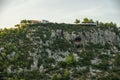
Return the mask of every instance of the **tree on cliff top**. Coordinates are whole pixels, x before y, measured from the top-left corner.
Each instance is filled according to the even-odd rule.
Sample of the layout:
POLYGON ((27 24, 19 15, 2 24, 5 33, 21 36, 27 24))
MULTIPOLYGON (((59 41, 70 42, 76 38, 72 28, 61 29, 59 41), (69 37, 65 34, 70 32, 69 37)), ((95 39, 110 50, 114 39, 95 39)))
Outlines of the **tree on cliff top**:
POLYGON ((74 23, 77 24, 81 23, 80 22, 80 20, 76 19, 74 23))

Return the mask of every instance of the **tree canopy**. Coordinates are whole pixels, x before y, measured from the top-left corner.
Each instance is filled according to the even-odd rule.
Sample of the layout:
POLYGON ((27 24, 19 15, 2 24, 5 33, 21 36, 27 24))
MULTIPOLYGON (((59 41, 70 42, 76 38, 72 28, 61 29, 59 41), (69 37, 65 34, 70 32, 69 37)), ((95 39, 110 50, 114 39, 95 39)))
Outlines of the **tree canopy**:
POLYGON ((74 23, 77 24, 81 23, 80 22, 79 18, 78 20, 77 18, 74 23))
POLYGON ((92 19, 84 18, 82 23, 93 23, 94 21, 92 19))

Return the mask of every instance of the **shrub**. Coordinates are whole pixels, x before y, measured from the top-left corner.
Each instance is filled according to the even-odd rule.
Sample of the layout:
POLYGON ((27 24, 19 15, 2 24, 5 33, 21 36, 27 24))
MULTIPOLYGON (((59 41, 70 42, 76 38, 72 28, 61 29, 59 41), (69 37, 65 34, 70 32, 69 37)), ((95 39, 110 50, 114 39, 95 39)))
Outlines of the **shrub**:
POLYGON ((66 61, 67 65, 71 65, 71 66, 76 64, 76 59, 73 54, 69 54, 65 59, 65 63, 66 61))
POLYGON ((66 69, 64 73, 64 80, 69 80, 69 77, 70 73, 68 69, 66 69))
POLYGON ((65 68, 67 64, 65 63, 67 62, 61 61, 60 61, 56 64, 58 64, 58 66, 65 68))

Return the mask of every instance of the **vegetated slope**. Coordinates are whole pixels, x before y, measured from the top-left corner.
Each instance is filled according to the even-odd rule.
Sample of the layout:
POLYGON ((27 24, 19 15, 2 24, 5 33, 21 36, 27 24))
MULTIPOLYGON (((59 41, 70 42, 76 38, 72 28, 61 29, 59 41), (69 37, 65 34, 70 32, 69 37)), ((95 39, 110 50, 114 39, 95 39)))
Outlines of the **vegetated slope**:
POLYGON ((47 24, 42 24, 30 25, 26 27, 14 29, 5 29, 0 31, 0 79, 15 80, 87 80, 87 79, 91 80, 95 79, 96 80, 119 80, 120 78, 120 46, 120 31, 115 27, 108 27, 102 26, 104 27, 90 26, 85 26, 66 24, 49 23, 47 24))

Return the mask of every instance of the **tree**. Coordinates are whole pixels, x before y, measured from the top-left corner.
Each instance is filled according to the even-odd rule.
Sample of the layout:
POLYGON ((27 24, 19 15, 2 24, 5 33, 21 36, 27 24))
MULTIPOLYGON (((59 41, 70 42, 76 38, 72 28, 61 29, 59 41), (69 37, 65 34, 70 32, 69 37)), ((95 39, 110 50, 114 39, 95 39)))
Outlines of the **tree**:
POLYGON ((29 26, 29 22, 31 21, 25 20, 21 20, 20 23, 20 28, 24 28, 28 26, 29 26))
POLYGON ((81 23, 80 22, 80 20, 76 19, 74 23, 77 24, 81 23))
POLYGON ((103 27, 105 25, 103 24, 105 23, 101 22, 100 21, 99 26, 103 27))
POLYGON ((83 21, 83 23, 85 23, 89 22, 89 19, 88 18, 84 18, 83 21))
POLYGON ((114 25, 113 22, 110 22, 109 25, 111 27, 115 26, 114 25))
POLYGON ((27 21, 29 25, 30 24, 33 22, 30 20, 27 21))
POLYGON ((20 23, 25 23, 26 25, 27 21, 28 20, 21 20, 20 23))
POLYGON ((117 27, 116 23, 110 22, 109 25, 111 27, 117 27))
POLYGON ((20 24, 16 24, 15 27, 20 27, 20 24))
POLYGON ((88 20, 89 23, 93 23, 94 21, 91 19, 88 20))
POLYGON ((115 27, 117 27, 117 24, 115 23, 112 25, 115 27))

